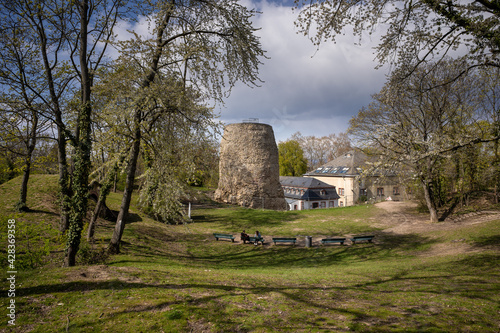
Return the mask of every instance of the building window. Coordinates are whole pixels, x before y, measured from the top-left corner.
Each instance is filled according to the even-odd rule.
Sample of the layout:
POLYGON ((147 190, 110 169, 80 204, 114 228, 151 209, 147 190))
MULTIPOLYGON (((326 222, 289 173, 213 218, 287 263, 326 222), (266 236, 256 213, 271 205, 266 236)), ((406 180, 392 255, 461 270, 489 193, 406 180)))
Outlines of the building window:
POLYGON ((344 196, 344 188, 339 188, 339 193, 338 194, 342 196, 344 196))
POLYGON ((399 189, 399 187, 393 187, 393 195, 399 195, 400 194, 399 189))
POLYGON ((384 189, 383 187, 379 187, 378 189, 377 187, 377 196, 384 196, 384 189))
POLYGON ((326 192, 323 188, 320 192, 320 195, 326 195, 326 192))
POLYGON ((326 208, 326 202, 322 201, 324 202, 321 202, 321 208, 326 208))
POLYGON ((367 196, 367 189, 360 189, 360 196, 367 196))
POLYGON ((312 204, 312 208, 315 209, 319 207, 319 206, 318 202, 313 202, 312 204))
POLYGON ((298 209, 297 205, 294 205, 294 210, 298 210, 298 209))
POLYGON ((339 206, 341 207, 345 206, 344 205, 343 201, 339 201, 339 206))
POLYGON ((329 201, 329 208, 335 207, 334 206, 334 202, 333 201, 329 201))

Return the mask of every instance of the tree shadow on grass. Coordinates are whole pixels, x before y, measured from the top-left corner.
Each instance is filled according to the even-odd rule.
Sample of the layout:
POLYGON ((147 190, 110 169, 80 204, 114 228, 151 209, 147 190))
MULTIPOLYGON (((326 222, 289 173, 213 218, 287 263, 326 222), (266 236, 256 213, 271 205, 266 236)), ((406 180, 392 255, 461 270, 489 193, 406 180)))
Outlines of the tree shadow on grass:
POLYGON ((130 224, 136 222, 141 222, 143 221, 142 217, 138 214, 129 212, 126 219, 126 224, 130 224))
POLYGON ((467 257, 456 262, 458 265, 458 267, 467 266, 471 268, 480 268, 484 270, 494 270, 499 271, 500 263, 500 254, 490 254, 485 253, 483 254, 474 254, 467 256, 467 257))
MULTIPOLYGON (((450 288, 448 282, 452 275, 445 274, 420 277, 411 276, 406 272, 395 272, 380 279, 374 279, 367 274, 369 281, 347 286, 325 285, 308 285, 300 284, 255 286, 237 282, 225 284, 215 282, 165 283, 150 283, 121 281, 116 279, 105 281, 77 281, 18 288, 17 292, 20 297, 26 296, 39 297, 50 294, 77 293, 86 293, 102 290, 118 291, 127 290, 135 290, 143 295, 155 294, 153 305, 149 302, 132 304, 126 308, 109 308, 97 319, 93 316, 89 316, 85 323, 72 323, 71 329, 83 327, 78 325, 100 325, 104 322, 133 314, 150 313, 154 314, 159 312, 178 308, 190 313, 190 316, 201 317, 208 316, 209 321, 227 324, 231 327, 239 322, 229 320, 230 313, 226 313, 221 304, 238 304, 247 301, 256 301, 258 297, 266 299, 266 295, 279 294, 282 299, 277 303, 270 300, 266 307, 277 307, 282 310, 300 307, 303 315, 315 312, 347 316, 354 329, 357 322, 360 330, 365 323, 383 323, 387 318, 373 311, 373 307, 383 307, 379 300, 379 294, 385 292, 389 293, 396 292, 398 298, 406 293, 413 294, 414 290, 408 286, 419 285, 421 290, 425 286, 425 293, 434 297, 456 297, 456 289, 450 288), (364 305, 357 306, 352 301, 359 298, 364 305), (141 289, 154 289, 154 291, 140 292, 141 289), (170 295, 178 295, 174 299, 170 295)), ((491 303, 495 301, 496 286, 480 283, 481 293, 472 295, 465 292, 460 297, 471 298, 480 298, 491 303)), ((418 317, 393 317, 396 323, 408 327, 413 324, 418 324, 418 317)), ((424 316, 434 314, 437 298, 431 302, 433 309, 426 309, 426 303, 419 304, 418 311, 424 316)), ((458 310, 452 313, 447 313, 448 321, 459 323, 464 315, 464 310, 458 310)), ((287 328, 297 324, 297 330, 304 329, 304 322, 293 322, 294 316, 290 316, 287 328)), ((385 306, 388 311, 394 311, 389 304, 391 299, 388 293, 389 305, 385 306)), ((429 320, 425 325, 433 325, 438 322, 429 320)), ((108 302, 119 302, 116 297, 108 302)), ((410 301, 407 306, 416 305, 410 301)), ((277 300, 280 298, 272 297, 271 300, 277 300)), ((321 326, 321 322, 312 325, 321 326)), ((269 317, 272 312, 265 312, 269 317)))
POLYGON ((303 295, 318 291, 324 292, 331 288, 309 286, 279 287, 252 287, 237 285, 227 285, 212 283, 178 283, 150 284, 114 280, 110 281, 96 282, 79 281, 60 283, 27 288, 18 288, 19 297, 28 296, 37 296, 64 293, 87 293, 102 290, 118 291, 127 290, 136 290, 152 288, 156 289, 155 300, 161 300, 162 290, 166 290, 165 298, 169 301, 157 302, 153 305, 149 304, 138 304, 125 309, 111 310, 97 320, 92 321, 93 317, 81 324, 72 323, 68 328, 73 329, 99 325, 105 321, 114 319, 121 316, 129 316, 133 314, 150 313, 157 313, 176 306, 182 307, 189 311, 190 315, 204 316, 208 314, 212 321, 224 322, 231 325, 236 323, 229 320, 230 316, 220 314, 221 309, 218 302, 232 302, 231 297, 236 296, 235 302, 240 302, 242 296, 251 300, 270 293, 278 293, 290 301, 304 303, 308 306, 337 311, 349 316, 364 316, 363 311, 347 310, 337 306, 327 306, 318 304, 303 295), (178 298, 167 297, 170 293, 179 294, 178 298))
POLYGON ((27 213, 45 214, 47 215, 54 216, 59 216, 59 214, 52 211, 47 210, 35 209, 28 208, 24 211, 27 213))
POLYGON ((490 236, 484 236, 478 237, 474 239, 475 243, 474 246, 477 247, 493 247, 497 249, 500 249, 500 235, 492 235, 490 236))
POLYGON ((377 246, 383 249, 387 250, 412 251, 418 251, 431 245, 435 244, 439 242, 439 240, 428 237, 425 237, 418 234, 399 234, 391 232, 376 232, 375 235, 375 241, 377 246))
POLYGON ((129 250, 139 256, 150 256, 159 255, 160 252, 168 255, 170 260, 185 262, 189 265, 200 266, 206 265, 220 268, 241 269, 286 267, 290 268, 325 267, 333 265, 349 265, 356 262, 397 258, 407 255, 412 255, 433 245, 437 240, 415 234, 399 234, 379 232, 375 234, 375 240, 371 243, 361 243, 351 244, 347 239, 347 245, 333 245, 305 248, 303 242, 299 242, 298 245, 272 245, 268 235, 266 244, 257 246, 252 244, 234 243, 224 240, 216 241, 211 234, 187 234, 181 233, 173 235, 167 232, 161 232, 154 227, 142 226, 137 231, 137 241, 129 244, 122 243, 124 251, 129 250), (153 247, 143 245, 144 241, 151 245, 151 241, 155 242, 153 247))
POLYGON ((436 240, 418 235, 403 235, 388 233, 377 233, 374 243, 361 243, 346 245, 318 246, 309 248, 298 246, 271 245, 257 246, 240 244, 236 245, 226 242, 220 242, 201 248, 197 246, 190 247, 186 255, 179 255, 178 258, 195 263, 214 265, 218 267, 237 269, 286 267, 293 268, 322 267, 334 265, 347 265, 363 261, 388 259, 401 256, 413 252, 420 248, 428 246, 436 242, 436 240))

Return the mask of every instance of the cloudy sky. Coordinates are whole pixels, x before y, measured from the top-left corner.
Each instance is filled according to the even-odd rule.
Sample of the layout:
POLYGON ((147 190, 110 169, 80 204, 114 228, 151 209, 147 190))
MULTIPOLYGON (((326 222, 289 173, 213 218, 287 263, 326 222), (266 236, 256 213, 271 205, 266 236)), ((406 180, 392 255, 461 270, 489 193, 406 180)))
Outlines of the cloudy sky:
POLYGON ((346 131, 350 118, 371 101, 371 95, 379 91, 385 81, 386 69, 375 70, 373 47, 376 43, 365 38, 361 46, 354 45, 358 38, 345 35, 335 43, 331 42, 323 43, 318 50, 307 37, 297 34, 297 29, 294 25, 297 13, 292 11, 292 4, 287 5, 280 2, 273 2, 250 0, 243 0, 248 8, 256 8, 263 13, 254 19, 254 26, 262 29, 256 33, 261 37, 261 43, 269 58, 265 60, 260 72, 261 79, 265 81, 260 88, 251 88, 243 84, 235 87, 224 108, 220 110, 221 121, 225 123, 235 123, 251 118, 259 118, 260 122, 272 125, 278 141, 285 140, 298 130, 304 135, 320 136, 346 131))
MULTIPOLYGON (((263 13, 254 18, 254 27, 261 29, 257 32, 268 59, 262 59, 264 64, 260 67, 260 78, 265 82, 259 87, 252 88, 242 84, 235 86, 223 107, 217 107, 222 122, 227 124, 241 122, 250 118, 258 118, 260 122, 272 125, 277 141, 287 140, 294 133, 299 131, 304 135, 322 136, 346 131, 350 119, 364 106, 370 104, 372 94, 379 92, 385 81, 387 69, 376 70, 375 57, 373 47, 377 44, 377 40, 370 40, 371 36, 363 35, 362 45, 354 45, 359 39, 348 33, 337 38, 337 42, 324 42, 318 50, 308 38, 298 33, 294 23, 298 13, 292 10, 294 0, 239 0, 250 9, 256 9, 263 13)), ((147 20, 142 18, 135 26, 121 23, 116 29, 122 40, 133 37, 126 29, 132 29, 142 36, 150 35, 147 20)))

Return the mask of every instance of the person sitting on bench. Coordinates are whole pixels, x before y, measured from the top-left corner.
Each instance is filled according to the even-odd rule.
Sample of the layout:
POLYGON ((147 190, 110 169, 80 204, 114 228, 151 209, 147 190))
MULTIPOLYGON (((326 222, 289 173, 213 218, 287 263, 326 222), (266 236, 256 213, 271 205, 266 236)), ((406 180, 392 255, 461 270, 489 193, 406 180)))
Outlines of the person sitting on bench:
POLYGON ((243 230, 241 234, 241 242, 242 240, 245 244, 247 242, 245 241, 250 241, 250 239, 249 235, 245 233, 245 230, 243 230))
POLYGON ((254 244, 257 245, 258 245, 258 242, 261 237, 262 237, 259 231, 257 230, 255 233, 255 240, 254 244))

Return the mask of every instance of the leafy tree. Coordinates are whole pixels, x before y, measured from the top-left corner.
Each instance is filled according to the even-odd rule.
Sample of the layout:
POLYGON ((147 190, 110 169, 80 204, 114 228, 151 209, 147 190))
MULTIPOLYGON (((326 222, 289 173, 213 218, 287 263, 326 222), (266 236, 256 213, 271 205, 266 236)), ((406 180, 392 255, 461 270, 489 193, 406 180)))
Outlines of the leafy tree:
MULTIPOLYGON (((197 103, 199 96, 190 87, 185 87, 182 81, 170 81, 160 72, 160 87, 153 83, 150 88, 156 92, 151 96, 152 100, 149 112, 145 112, 141 124, 141 142, 136 174, 140 176, 139 204, 144 211, 162 221, 176 222, 184 217, 181 201, 189 196, 188 186, 198 174, 206 168, 203 164, 214 163, 214 151, 208 130, 217 130, 213 109, 197 103)), ((127 116, 134 111, 133 107, 128 108, 127 102, 121 103, 118 109, 114 103, 109 103, 100 115, 101 121, 106 124, 100 128, 104 131, 99 135, 100 141, 98 147, 104 143, 111 143, 106 153, 112 160, 116 153, 116 147, 122 147, 122 154, 131 148, 133 142, 129 138, 135 134, 127 116), (122 142, 116 142, 117 136, 122 142)), ((127 71, 118 71, 110 74, 109 80, 114 81, 113 86, 105 82, 99 87, 101 93, 110 94, 119 91, 124 94, 134 95, 134 85, 127 85, 133 69, 128 67, 127 71)), ((109 174, 101 190, 109 180, 109 174)))
POLYGON ((70 49, 75 56, 71 59, 74 71, 77 75, 80 85, 80 97, 77 110, 76 125, 73 143, 74 152, 73 157, 74 166, 72 184, 71 212, 68 230, 65 261, 65 266, 74 266, 76 255, 78 251, 83 227, 83 221, 87 213, 87 207, 89 184, 89 175, 91 167, 92 135, 91 121, 92 115, 92 106, 91 91, 95 81, 97 69, 103 61, 107 46, 113 35, 113 29, 119 17, 124 3, 120 0, 113 0, 109 2, 95 2, 91 0, 72 1, 72 9, 76 19, 68 22, 76 33, 74 42, 68 41, 70 49))
POLYGON ((308 162, 308 169, 310 170, 314 169, 323 164, 338 157, 351 150, 352 150, 351 144, 349 139, 347 133, 331 134, 327 136, 320 137, 312 136, 304 136, 299 132, 292 134, 291 139, 297 141, 300 145, 308 162))
POLYGON ((408 0, 359 1, 324 0, 304 1, 296 0, 296 6, 301 10, 296 24, 302 33, 309 35, 314 43, 318 45, 324 40, 333 40, 348 31, 359 37, 360 42, 377 30, 385 30, 376 51, 378 60, 381 64, 388 62, 397 64, 406 70, 399 73, 406 75, 414 70, 415 66, 436 56, 441 57, 460 48, 465 49, 469 63, 473 66, 481 65, 500 66, 498 55, 500 50, 500 4, 496 1, 423 0, 412 1, 408 0))
MULTIPOLYGON (((37 140, 41 133, 47 129, 47 118, 43 116, 46 106, 39 96, 45 87, 38 85, 41 77, 37 48, 32 37, 24 26, 18 16, 5 16, 0 23, 0 29, 3 35, 0 45, 0 126, 3 138, 0 143, 0 149, 7 150, 23 160, 19 168, 23 175, 21 185, 19 200, 14 207, 19 211, 28 209, 26 200, 27 196, 29 176, 32 169, 33 154, 37 144, 37 140)), ((5 9, 2 5, 0 9, 5 9)))
POLYGON ((15 155, 7 151, 0 151, 0 183, 3 183, 8 181, 18 176, 18 172, 16 171, 14 159, 16 158, 12 155, 15 155))
POLYGON ((307 160, 303 156, 303 151, 298 142, 294 140, 289 140, 284 142, 280 142, 278 145, 279 158, 280 176, 301 176, 307 172, 307 160))
POLYGON ((482 75, 462 76, 450 82, 450 78, 456 78, 458 73, 468 66, 465 62, 448 60, 416 71, 415 74, 402 83, 399 79, 390 80, 378 94, 374 96, 374 101, 368 107, 363 109, 350 122, 350 132, 364 147, 371 147, 380 157, 374 168, 386 167, 391 168, 395 166, 402 170, 409 170, 410 175, 415 175, 422 187, 431 221, 438 221, 438 208, 443 199, 443 171, 450 158, 459 151, 483 142, 491 142, 499 139, 493 135, 491 118, 499 111, 489 109, 486 114, 479 106, 487 99, 498 99, 497 91, 487 91, 483 89, 484 80, 482 75))
POLYGON ((159 115, 166 114, 190 121, 185 105, 192 97, 185 92, 191 90, 199 94, 198 100, 210 99, 221 101, 227 94, 236 81, 240 80, 248 84, 255 84, 258 80, 259 57, 264 55, 250 20, 255 12, 247 9, 234 0, 182 1, 147 1, 144 7, 147 11, 145 16, 151 19, 154 30, 154 38, 146 39, 136 35, 136 39, 121 43, 121 67, 131 69, 131 73, 139 73, 138 79, 133 86, 134 93, 128 96, 128 105, 131 112, 132 143, 128 164, 126 184, 121 206, 109 248, 110 252, 119 252, 119 246, 127 218, 144 131, 151 126, 150 118, 157 119, 159 115))
POLYGON ((220 145, 219 140, 208 134, 201 140, 196 140, 193 144, 193 155, 195 170, 194 168, 194 173, 188 181, 191 186, 204 186, 212 188, 216 188, 218 184, 219 174, 219 147, 220 145))
POLYGON ((0 143, 0 150, 6 151, 15 156, 18 163, 17 169, 22 173, 22 177, 19 200, 15 205, 16 211, 25 211, 29 210, 27 203, 28 183, 30 175, 34 165, 35 151, 39 137, 47 128, 47 119, 39 117, 40 107, 31 104, 29 99, 24 101, 13 100, 5 96, 0 96, 0 126, 0 130, 3 138, 0 143))
POLYGON ((11 93, 18 99, 30 99, 32 105, 44 106, 43 116, 50 119, 56 124, 58 131, 58 141, 59 179, 61 191, 61 227, 63 231, 67 228, 69 219, 69 176, 66 155, 66 140, 68 131, 64 123, 63 102, 67 94, 71 94, 71 84, 75 76, 68 72, 68 66, 67 61, 62 61, 63 54, 67 55, 70 51, 66 42, 76 36, 69 28, 67 24, 72 18, 71 4, 64 1, 30 1, 23 0, 2 2, 0 6, 2 17, 1 23, 2 35, 6 37, 1 39, 1 56, 5 61, 6 66, 2 71, 2 88, 4 92, 12 85, 20 87, 11 93))
POLYGON ((104 182, 100 187, 99 192, 99 196, 97 200, 96 206, 93 213, 88 225, 87 236, 87 241, 92 242, 94 238, 94 235, 98 217, 100 212, 102 209, 111 190, 112 185, 118 171, 125 157, 123 154, 119 159, 115 161, 106 175, 104 182))
MULTIPOLYGON (((2 25, 2 34, 22 32, 21 38, 26 42, 23 49, 32 51, 36 58, 37 72, 17 71, 8 72, 9 78, 19 81, 20 77, 27 74, 39 76, 25 89, 35 95, 50 112, 49 116, 58 128, 58 138, 62 211, 61 230, 68 230, 66 250, 65 265, 73 267, 80 241, 84 218, 86 214, 88 189, 88 177, 90 169, 91 135, 92 130, 90 123, 92 112, 91 87, 97 78, 97 68, 103 63, 108 43, 113 35, 113 27, 117 21, 123 4, 122 0, 101 1, 85 0, 70 1, 56 0, 42 1, 21 0, 1 2, 2 22, 9 22, 8 26, 2 25), (70 183, 66 153, 66 146, 68 139, 73 148, 73 177, 70 183), (73 98, 75 115, 73 126, 68 126, 70 102, 73 98), (75 101, 74 96, 79 96, 75 101)), ((19 41, 2 38, 2 42, 8 46, 19 41)), ((28 64, 33 60, 26 58, 21 61, 28 64)), ((2 55, 9 54, 2 48, 2 55)), ((25 68, 32 68, 26 64, 25 68)))

